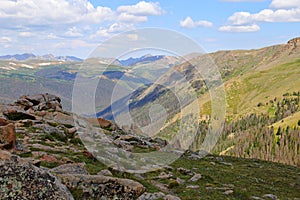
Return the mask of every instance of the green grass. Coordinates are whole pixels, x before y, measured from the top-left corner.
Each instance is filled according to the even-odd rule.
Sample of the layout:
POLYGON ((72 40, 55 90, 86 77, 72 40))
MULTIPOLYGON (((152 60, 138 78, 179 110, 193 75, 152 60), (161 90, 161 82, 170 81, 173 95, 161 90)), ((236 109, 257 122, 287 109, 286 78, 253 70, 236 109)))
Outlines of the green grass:
MULTIPOLYGON (((276 97, 282 97, 282 94, 299 90, 300 80, 299 78, 300 74, 300 58, 291 62, 279 65, 263 70, 250 71, 241 76, 237 76, 225 83, 225 87, 226 91, 228 108, 227 109, 227 116, 240 116, 252 112, 258 113, 265 112, 265 106, 256 106, 260 103, 268 102, 276 97)), ((275 110, 269 109, 268 112, 272 115, 275 110)), ((208 109, 204 107, 204 111, 208 109)))
POLYGON ((141 175, 145 178, 143 180, 139 179, 133 174, 117 172, 113 171, 113 175, 117 177, 130 179, 138 181, 146 187, 147 192, 158 192, 161 190, 153 185, 151 181, 155 181, 165 185, 169 193, 179 196, 183 200, 208 199, 214 200, 217 199, 230 199, 234 200, 249 199, 253 196, 261 197, 266 194, 274 194, 280 199, 289 199, 300 198, 300 176, 299 178, 300 169, 296 167, 252 159, 245 159, 229 157, 219 157, 223 161, 217 161, 217 156, 210 155, 200 160, 192 160, 185 157, 180 158, 170 165, 174 169, 163 169, 147 173, 141 175), (201 175, 203 177, 196 182, 190 182, 191 175, 185 175, 176 170, 178 167, 183 167, 201 175), (163 170, 167 173, 171 172, 174 176, 168 179, 158 179, 157 177, 163 170), (183 184, 178 184, 175 179, 178 177, 186 182, 183 184), (224 192, 230 189, 234 190, 233 194, 225 195, 224 192), (194 189, 185 188, 190 185, 198 186, 200 188, 194 189))
POLYGON ((40 166, 48 168, 52 169, 50 168, 54 168, 60 165, 59 164, 58 162, 53 162, 41 161, 40 166))
POLYGON ((64 157, 66 157, 75 162, 82 163, 82 162, 86 163, 85 169, 92 175, 94 175, 96 174, 103 169, 105 169, 107 168, 104 164, 100 162, 95 158, 91 157, 87 157, 84 153, 79 152, 77 153, 65 153, 61 155, 64 157))
POLYGON ((31 152, 28 152, 19 154, 17 155, 23 158, 33 157, 31 156, 33 156, 31 152))
POLYGON ((215 156, 209 156, 198 161, 196 161, 185 158, 179 159, 171 165, 175 169, 181 167, 192 170, 193 172, 202 174, 202 178, 197 182, 192 183, 188 181, 191 176, 181 174, 175 170, 171 170, 174 175, 186 181, 186 183, 182 185, 172 184, 175 180, 160 181, 168 184, 170 190, 184 200, 191 199, 241 199, 248 199, 252 196, 256 196, 261 197, 265 194, 275 194, 279 199, 283 199, 300 197, 299 189, 300 187, 299 168, 256 160, 250 160, 227 157, 221 157, 225 160, 223 162, 231 163, 233 166, 228 166, 216 161, 215 156), (223 194, 224 191, 215 188, 223 188, 232 183, 234 193, 228 196, 223 194), (199 186, 199 189, 187 189, 186 185, 195 185, 199 186), (209 187, 213 189, 206 189, 209 187))

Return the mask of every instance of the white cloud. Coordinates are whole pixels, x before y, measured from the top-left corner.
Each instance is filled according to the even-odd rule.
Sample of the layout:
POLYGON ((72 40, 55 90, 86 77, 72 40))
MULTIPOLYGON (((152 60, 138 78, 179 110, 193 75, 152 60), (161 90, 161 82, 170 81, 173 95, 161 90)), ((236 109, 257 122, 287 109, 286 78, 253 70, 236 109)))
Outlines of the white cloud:
POLYGON ((272 8, 280 9, 281 8, 299 8, 300 6, 300 0, 273 0, 270 6, 272 8))
POLYGON ((58 36, 53 33, 50 33, 47 35, 47 39, 58 39, 58 36))
POLYGON ((300 22, 300 0, 273 0, 270 5, 270 8, 264 9, 257 13, 241 12, 237 12, 228 18, 229 25, 221 27, 219 30, 224 31, 243 32, 238 30, 249 30, 256 31, 260 30, 258 25, 255 23, 264 22, 274 23, 277 22, 300 22))
POLYGON ((248 12, 239 12, 235 13, 228 19, 230 23, 236 25, 240 25, 252 23, 257 22, 300 22, 300 8, 294 8, 292 9, 281 9, 273 11, 274 10, 269 9, 265 9, 256 14, 252 14, 248 12))
POLYGON ((41 0, 20 0, 16 1, 12 0, 0 0, 0 20, 8 26, 16 26, 16 24, 29 25, 48 25, 77 23, 89 21, 91 23, 99 23, 111 19, 114 13, 110 8, 98 6, 96 8, 87 0, 45 0, 41 3, 41 0))
POLYGON ((138 16, 126 13, 121 13, 118 17, 117 21, 132 23, 139 23, 148 21, 148 17, 146 16, 138 16))
POLYGON ((180 21, 180 26, 186 28, 194 28, 199 26, 208 27, 212 27, 213 25, 214 24, 208 21, 202 20, 198 21, 194 21, 191 17, 187 16, 185 20, 180 21))
POLYGON ((1 37, 0 38, 0 42, 1 46, 5 48, 6 49, 12 47, 12 45, 11 45, 13 41, 13 39, 9 37, 5 36, 1 37))
POLYGON ((0 43, 8 43, 12 42, 12 38, 4 36, 5 37, 1 37, 0 39, 0 43))
POLYGON ((129 24, 129 25, 147 22, 148 20, 148 16, 155 16, 164 14, 165 12, 157 2, 149 2, 141 1, 133 5, 129 5, 119 6, 115 11, 110 8, 101 6, 95 7, 88 0, 43 0, 43 4, 38 0, 0 0, 0 28, 15 30, 15 28, 19 30, 18 36, 25 37, 31 37, 30 33, 38 35, 38 32, 44 31, 45 32, 51 32, 56 35, 55 37, 49 36, 46 38, 56 39, 56 36, 75 37, 82 37, 93 34, 92 32, 97 30, 96 26, 103 24, 129 24), (89 26, 89 30, 85 29, 89 26))
POLYGON ((43 51, 50 51, 55 52, 68 51, 68 45, 73 49, 77 48, 81 52, 85 50, 79 47, 91 47, 90 43, 94 42, 98 43, 113 35, 124 31, 133 29, 137 24, 147 22, 149 16, 159 16, 164 14, 165 12, 158 2, 152 2, 140 1, 132 5, 124 5, 114 9, 103 6, 94 6, 90 0, 4 0, 0 0, 0 42, 3 47, 8 44, 14 43, 11 48, 19 52, 22 51, 23 47, 29 46, 35 44, 39 44, 34 48, 43 51), (54 39, 58 46, 51 45, 54 39), (22 40, 17 40, 22 37, 27 38, 22 40), (82 42, 86 40, 86 44, 82 42), (2 36, 10 36, 8 37, 1 37, 2 36), (72 43, 65 41, 72 41, 72 43))
POLYGON ((21 37, 30 37, 34 36, 34 33, 30 32, 20 32, 18 35, 21 37))
POLYGON ((151 16, 160 15, 164 14, 164 10, 161 8, 159 3, 157 2, 150 2, 140 1, 140 2, 134 5, 131 5, 121 6, 117 8, 117 12, 130 14, 138 16, 151 16))
POLYGON ((69 28, 69 29, 65 34, 65 36, 70 37, 79 37, 83 36, 83 35, 78 28, 74 26, 74 27, 69 28))
POLYGON ((128 31, 134 28, 134 26, 133 24, 119 23, 115 23, 107 27, 103 27, 99 29, 96 33, 91 36, 91 38, 98 38, 96 37, 106 38, 112 36, 114 34, 126 31, 128 31))
POLYGON ((254 24, 252 25, 236 26, 228 25, 230 26, 223 26, 219 28, 219 31, 226 32, 256 32, 260 30, 260 27, 258 25, 254 24))

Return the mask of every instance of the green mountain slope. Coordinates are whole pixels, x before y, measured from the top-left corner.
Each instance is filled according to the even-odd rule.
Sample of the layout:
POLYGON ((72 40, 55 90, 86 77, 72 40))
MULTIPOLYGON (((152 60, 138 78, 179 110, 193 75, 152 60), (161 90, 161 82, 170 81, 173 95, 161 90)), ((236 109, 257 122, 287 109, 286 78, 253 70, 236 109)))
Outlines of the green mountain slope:
MULTIPOLYGON (((300 91, 300 49, 299 40, 295 39, 289 41, 287 45, 279 45, 256 50, 238 51, 222 51, 207 55, 203 55, 193 59, 191 63, 196 62, 200 63, 204 60, 206 56, 210 56, 218 66, 223 78, 227 97, 226 123, 218 144, 213 152, 228 155, 242 157, 263 159, 295 165, 299 165, 300 161, 300 141, 300 127, 294 122, 299 120, 299 100, 298 92, 300 91), (285 120, 288 120, 289 126, 285 125, 285 120), (293 122, 289 123, 291 117, 293 122), (280 126, 281 130, 277 132, 280 126)), ((199 127, 199 135, 190 148, 194 150, 201 148, 201 144, 206 133, 210 121, 209 117, 211 113, 211 101, 208 93, 201 91, 198 101, 201 108, 199 127)), ((171 114, 168 119, 167 123, 158 135, 168 140, 173 131, 178 130, 179 123, 182 119, 180 114, 171 114)), ((205 81, 189 62, 175 67, 179 71, 186 76, 190 83, 205 81)), ((156 96, 152 93, 158 94, 162 91, 156 89, 146 90, 140 95, 141 97, 149 95, 156 96)), ((206 86, 200 84, 200 88, 195 88, 198 92, 206 86)), ((184 109, 189 110, 189 104, 184 109)))

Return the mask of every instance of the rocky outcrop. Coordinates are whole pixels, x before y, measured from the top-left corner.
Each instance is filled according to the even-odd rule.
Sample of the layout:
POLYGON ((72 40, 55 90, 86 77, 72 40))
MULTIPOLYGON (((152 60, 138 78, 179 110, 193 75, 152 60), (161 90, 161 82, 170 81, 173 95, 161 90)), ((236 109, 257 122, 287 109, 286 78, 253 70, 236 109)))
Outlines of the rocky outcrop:
POLYGON ((72 191, 77 191, 76 199, 99 199, 103 198, 108 199, 117 199, 128 200, 135 199, 141 195, 145 191, 145 187, 141 184, 135 181, 127 179, 123 179, 105 176, 99 175, 66 174, 65 174, 56 174, 66 186, 72 191))
POLYGON ((158 150, 166 146, 168 141, 160 139, 159 138, 153 139, 151 137, 147 137, 139 135, 133 134, 126 134, 124 135, 119 135, 115 136, 113 143, 117 146, 128 151, 134 151, 134 147, 138 147, 143 149, 158 150))
POLYGON ((27 200, 28 199, 41 199, 72 200, 73 197, 66 187, 60 183, 58 179, 46 171, 40 168, 38 168, 24 161, 16 156, 12 156, 7 152, 0 152, 1 155, 6 155, 1 157, 0 164, 0 199, 24 199, 25 196, 27 200))
MULTIPOLYGON (((113 177, 112 173, 106 169, 94 173, 95 175, 90 175, 86 167, 86 163, 76 163, 86 161, 94 164, 96 161, 92 154, 80 146, 71 145, 78 143, 79 138, 72 114, 61 110, 60 99, 54 95, 46 94, 29 96, 23 96, 16 101, 13 105, 0 105, 0 113, 3 118, 0 117, 0 141, 6 149, 13 149, 16 145, 23 147, 14 152, 23 157, 21 163, 19 157, 14 163, 10 153, 1 153, 0 159, 4 160, 0 167, 3 172, 7 169, 14 171, 20 175, 12 174, 13 180, 26 180, 30 185, 26 187, 19 183, 20 188, 13 190, 1 190, 9 193, 0 195, 5 199, 7 194, 14 195, 15 200, 18 194, 28 196, 33 199, 71 199, 72 196, 62 192, 56 184, 57 182, 56 176, 74 194, 75 199, 98 199, 102 198, 107 199, 136 199, 145 192, 145 187, 141 184, 132 180, 113 177), (23 137, 16 141, 16 132, 23 137), (39 168, 41 166, 52 168, 47 170, 39 168), (40 188, 42 192, 36 192, 35 187, 40 188), (61 156, 70 154, 69 158, 65 158, 61 156), (36 181, 29 179, 31 177, 36 179, 36 181), (22 173, 28 174, 28 177, 22 173), (40 178, 44 176, 45 180, 40 178)), ((167 144, 166 141, 137 135, 133 133, 129 134, 125 132, 112 122, 104 119, 97 119, 101 129, 108 133, 112 144, 122 148, 127 148, 131 151, 135 147, 154 149, 159 149, 167 144)), ((6 182, 2 182, 0 177, 0 182, 4 184, 14 184, 5 179, 6 182)))
POLYGON ((298 37, 293 39, 292 39, 288 41, 288 45, 290 49, 294 49, 298 47, 300 47, 300 37, 298 37))
POLYGON ((4 149, 9 150, 14 149, 16 145, 16 136, 15 127, 13 123, 11 123, 5 119, 1 118, 0 119, 0 149, 4 149))
POLYGON ((61 100, 59 97, 47 93, 45 94, 41 94, 29 96, 23 96, 15 102, 15 106, 16 105, 24 109, 24 110, 28 110, 31 109, 35 111, 50 110, 50 109, 54 111, 62 111, 61 100))

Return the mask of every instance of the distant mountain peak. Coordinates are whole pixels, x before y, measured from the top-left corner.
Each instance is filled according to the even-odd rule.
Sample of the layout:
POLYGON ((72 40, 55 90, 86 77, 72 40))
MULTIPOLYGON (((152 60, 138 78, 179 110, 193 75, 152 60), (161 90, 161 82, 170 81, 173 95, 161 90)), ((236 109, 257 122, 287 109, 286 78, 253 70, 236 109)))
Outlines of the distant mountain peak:
POLYGON ((26 53, 22 54, 8 55, 0 56, 1 61, 2 60, 16 60, 20 61, 21 60, 25 60, 36 57, 34 54, 30 53, 26 53))
POLYGON ((119 60, 120 63, 124 66, 133 66, 137 64, 138 63, 153 62, 164 58, 166 56, 162 55, 155 55, 147 54, 137 58, 133 58, 131 57, 125 60, 119 60))
POLYGON ((20 54, 8 55, 0 56, 0 60, 10 60, 19 61, 23 61, 31 59, 45 60, 52 61, 73 61, 77 62, 84 61, 80 58, 78 58, 74 56, 55 56, 52 54, 47 54, 42 56, 38 56, 32 53, 23 53, 25 54, 20 54))

